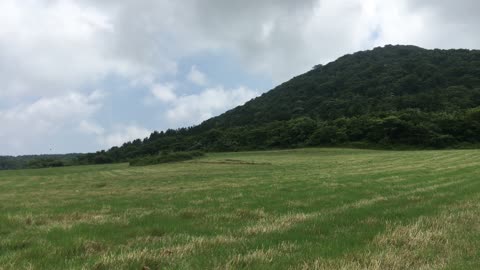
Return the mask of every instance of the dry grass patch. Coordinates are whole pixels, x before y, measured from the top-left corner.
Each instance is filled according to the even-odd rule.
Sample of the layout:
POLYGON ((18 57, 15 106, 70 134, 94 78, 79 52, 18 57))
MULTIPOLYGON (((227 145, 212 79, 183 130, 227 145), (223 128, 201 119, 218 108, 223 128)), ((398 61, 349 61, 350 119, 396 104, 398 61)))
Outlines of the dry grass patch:
POLYGON ((356 269, 389 270, 412 269, 433 270, 446 268, 453 259, 460 256, 462 252, 469 252, 474 255, 477 248, 473 242, 465 241, 465 226, 476 232, 480 232, 480 204, 476 201, 467 201, 452 207, 448 207, 437 216, 429 217, 421 217, 412 223, 403 225, 387 222, 385 231, 374 238, 369 248, 360 253, 347 254, 343 258, 326 260, 318 259, 312 262, 300 265, 297 269, 307 270, 334 269, 352 270, 356 269))
POLYGON ((252 235, 264 233, 268 233, 286 231, 298 223, 302 222, 306 220, 311 217, 311 214, 299 213, 293 213, 285 215, 278 217, 268 217, 263 219, 258 223, 251 226, 245 228, 244 232, 249 235, 252 235))
POLYGON ((256 209, 252 210, 246 209, 237 209, 236 211, 235 209, 234 216, 236 217, 243 220, 255 219, 259 219, 266 218, 267 214, 265 213, 264 209, 256 209))
POLYGON ((204 217, 207 213, 206 210, 197 208, 186 208, 179 211, 178 216, 184 219, 191 219, 200 218, 204 217))
POLYGON ((243 255, 241 254, 233 256, 227 263, 223 269, 236 269, 239 267, 247 267, 254 263, 271 263, 273 260, 275 255, 279 255, 276 251, 272 249, 258 249, 243 255))
POLYGON ((285 204, 290 207, 307 207, 311 205, 312 201, 300 200, 290 200, 285 203, 285 204))
POLYGON ((246 239, 225 235, 221 235, 213 237, 209 237, 184 235, 173 235, 162 237, 146 237, 138 238, 122 248, 120 252, 109 252, 102 255, 97 263, 98 268, 117 269, 121 267, 133 263, 141 264, 146 262, 161 263, 171 263, 191 255, 209 248, 220 247, 224 245, 235 244, 240 243, 246 239), (144 247, 148 243, 161 243, 167 246, 162 248, 144 247), (138 248, 133 247, 138 245, 138 248))
POLYGON ((274 262, 275 258, 279 256, 284 256, 298 247, 295 244, 287 242, 283 242, 275 247, 266 249, 264 248, 260 249, 256 249, 245 254, 238 254, 231 257, 226 264, 218 267, 215 269, 230 269, 247 268, 254 264, 268 264, 274 262))
POLYGON ((114 215, 100 211, 95 212, 85 213, 75 212, 70 214, 58 215, 34 215, 30 213, 25 214, 7 215, 7 219, 10 221, 21 225, 34 227, 41 230, 49 230, 55 228, 69 229, 75 225, 80 224, 93 224, 97 225, 109 223, 128 224, 129 220, 127 216, 114 215))
POLYGON ((384 196, 378 196, 367 199, 363 199, 337 207, 325 212, 317 212, 305 214, 306 213, 293 213, 277 217, 265 217, 259 222, 244 229, 244 233, 251 235, 266 233, 279 232, 288 230, 297 224, 313 218, 317 218, 323 214, 336 214, 351 209, 363 208, 381 202, 402 197, 408 197, 420 193, 435 191, 435 190, 446 187, 463 183, 466 180, 456 180, 444 183, 436 184, 424 187, 419 187, 409 191, 404 192, 391 196, 386 197, 384 196))
MULTIPOLYGON (((407 180, 407 178, 398 176, 387 176, 389 177, 384 177, 373 180, 373 181, 381 183, 390 183, 390 184, 394 183, 398 183, 403 182, 407 180)), ((369 182, 372 180, 368 180, 366 181, 362 181, 365 182, 369 182)))
POLYGON ((108 249, 107 245, 103 243, 98 241, 88 240, 80 240, 78 244, 77 244, 79 251, 79 252, 85 256, 92 256, 101 254, 107 251, 108 249))

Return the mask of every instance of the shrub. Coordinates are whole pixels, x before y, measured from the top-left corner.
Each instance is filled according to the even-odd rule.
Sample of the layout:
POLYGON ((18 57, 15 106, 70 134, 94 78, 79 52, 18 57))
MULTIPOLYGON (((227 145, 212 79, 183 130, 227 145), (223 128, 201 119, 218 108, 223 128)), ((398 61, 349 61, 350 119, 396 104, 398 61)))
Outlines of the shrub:
POLYGON ((56 167, 61 167, 65 166, 65 164, 62 160, 50 159, 37 159, 39 160, 34 160, 28 163, 27 167, 33 169, 43 168, 56 167))

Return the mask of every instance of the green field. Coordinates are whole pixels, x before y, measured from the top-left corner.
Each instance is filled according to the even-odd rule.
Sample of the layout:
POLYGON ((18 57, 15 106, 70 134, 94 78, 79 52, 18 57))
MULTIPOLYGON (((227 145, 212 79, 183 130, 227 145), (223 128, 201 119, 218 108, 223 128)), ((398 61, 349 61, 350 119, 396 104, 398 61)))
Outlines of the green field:
POLYGON ((480 262, 480 150, 430 151, 382 151, 339 149, 302 149, 298 150, 209 154, 199 160, 145 167, 130 167, 125 164, 0 172, 0 269, 337 269, 478 269, 480 262))

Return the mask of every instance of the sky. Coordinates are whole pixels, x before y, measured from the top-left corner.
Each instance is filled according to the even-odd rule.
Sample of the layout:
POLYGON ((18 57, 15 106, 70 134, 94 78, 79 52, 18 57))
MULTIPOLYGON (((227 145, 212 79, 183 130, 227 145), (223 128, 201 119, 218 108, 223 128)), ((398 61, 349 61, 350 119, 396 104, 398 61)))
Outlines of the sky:
POLYGON ((152 131, 196 125, 207 119, 242 104, 279 84, 307 71, 317 64, 325 64, 345 54, 389 44, 409 44, 429 48, 457 48, 480 49, 479 0, 298 0, 181 0, 0 0, 0 155, 46 154, 95 151, 112 147, 134 139, 147 137, 152 131))

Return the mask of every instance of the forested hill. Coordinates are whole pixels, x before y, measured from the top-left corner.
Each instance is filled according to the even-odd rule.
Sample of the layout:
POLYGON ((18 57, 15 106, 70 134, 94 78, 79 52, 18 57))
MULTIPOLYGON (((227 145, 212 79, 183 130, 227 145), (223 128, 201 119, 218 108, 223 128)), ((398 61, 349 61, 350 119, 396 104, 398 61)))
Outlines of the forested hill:
POLYGON ((109 150, 83 156, 83 163, 98 163, 124 161, 143 155, 156 155, 160 152, 197 150, 216 151, 227 151, 282 148, 324 145, 363 145, 385 147, 405 146, 423 148, 438 148, 476 145, 480 140, 480 50, 428 50, 413 46, 389 46, 344 56, 326 65, 317 65, 313 69, 234 109, 204 122, 198 126, 152 133, 149 138, 139 139, 109 150))
POLYGON ((462 50, 428 50, 413 46, 389 46, 344 56, 335 61, 324 66, 318 65, 314 69, 283 84, 255 99, 222 115, 206 121, 200 126, 204 129, 215 127, 227 127, 269 123, 273 121, 282 121, 304 116, 317 120, 332 120, 344 117, 348 118, 371 114, 376 115, 410 109, 417 109, 424 112, 450 112, 478 106, 480 101, 480 51, 462 50))

